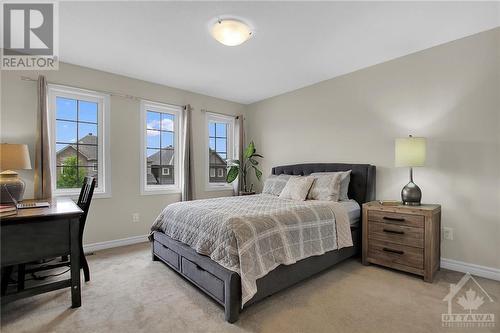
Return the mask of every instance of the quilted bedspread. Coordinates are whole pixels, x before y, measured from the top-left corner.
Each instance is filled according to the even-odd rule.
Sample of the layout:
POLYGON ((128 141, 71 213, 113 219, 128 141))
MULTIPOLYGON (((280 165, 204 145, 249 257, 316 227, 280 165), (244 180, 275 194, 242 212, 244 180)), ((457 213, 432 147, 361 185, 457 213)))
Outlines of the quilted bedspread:
POLYGON ((175 203, 167 206, 157 218, 150 231, 161 231, 170 237, 188 245, 199 253, 207 256, 227 269, 237 272, 241 276, 242 294, 242 306, 257 293, 256 281, 281 264, 289 265, 308 257, 322 254, 329 251, 353 245, 351 236, 349 220, 345 209, 337 202, 311 200, 305 201, 285 200, 273 195, 261 194, 260 195, 228 197, 175 203))

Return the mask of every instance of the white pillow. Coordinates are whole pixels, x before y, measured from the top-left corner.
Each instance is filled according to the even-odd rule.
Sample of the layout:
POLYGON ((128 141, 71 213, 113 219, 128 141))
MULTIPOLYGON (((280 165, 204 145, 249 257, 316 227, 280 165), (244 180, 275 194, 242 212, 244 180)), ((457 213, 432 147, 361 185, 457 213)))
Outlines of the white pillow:
POLYGON ((279 197, 285 199, 289 199, 303 201, 305 200, 314 180, 314 177, 308 176, 292 176, 288 181, 285 186, 279 197))
POLYGON ((340 184, 340 195, 339 200, 342 201, 349 200, 348 195, 348 191, 350 179, 350 175, 352 170, 347 170, 349 171, 339 172, 321 172, 313 173, 309 176, 323 175, 330 174, 339 174, 341 175, 340 184))
POLYGON ((312 200, 335 201, 338 201, 340 197, 340 192, 341 174, 326 174, 324 175, 312 175, 315 179, 307 197, 307 199, 312 200))
POLYGON ((281 175, 271 175, 265 180, 263 188, 262 193, 267 194, 276 195, 274 196, 279 196, 284 188, 287 182, 290 178, 292 176, 284 174, 279 174, 281 175))

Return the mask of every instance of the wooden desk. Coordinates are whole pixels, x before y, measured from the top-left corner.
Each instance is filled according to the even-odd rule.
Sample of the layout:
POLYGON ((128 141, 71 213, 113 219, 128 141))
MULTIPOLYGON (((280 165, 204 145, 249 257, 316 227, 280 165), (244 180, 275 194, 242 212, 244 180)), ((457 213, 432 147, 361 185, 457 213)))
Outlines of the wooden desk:
POLYGON ((0 263, 2 268, 35 261, 69 255, 71 259, 71 279, 45 284, 2 296, 1 303, 7 303, 22 298, 63 288, 71 287, 72 307, 77 307, 81 306, 80 278, 79 219, 83 212, 70 198, 55 198, 50 201, 50 207, 24 209, 18 210, 18 214, 6 217, 0 219, 1 259, 0 263))

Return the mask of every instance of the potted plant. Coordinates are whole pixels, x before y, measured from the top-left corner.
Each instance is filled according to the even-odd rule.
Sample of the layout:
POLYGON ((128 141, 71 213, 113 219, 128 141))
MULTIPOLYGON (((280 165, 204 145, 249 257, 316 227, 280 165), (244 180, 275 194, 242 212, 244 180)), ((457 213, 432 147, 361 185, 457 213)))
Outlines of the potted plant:
POLYGON ((263 158, 263 156, 257 153, 255 147, 253 140, 248 145, 243 153, 243 160, 232 160, 228 161, 228 165, 229 169, 227 173, 226 179, 227 183, 231 183, 241 176, 242 183, 241 190, 239 193, 241 195, 247 195, 256 194, 253 190, 253 184, 248 186, 247 176, 250 169, 253 169, 255 174, 256 178, 260 181, 262 175, 262 171, 256 166, 260 165, 256 158, 263 158))

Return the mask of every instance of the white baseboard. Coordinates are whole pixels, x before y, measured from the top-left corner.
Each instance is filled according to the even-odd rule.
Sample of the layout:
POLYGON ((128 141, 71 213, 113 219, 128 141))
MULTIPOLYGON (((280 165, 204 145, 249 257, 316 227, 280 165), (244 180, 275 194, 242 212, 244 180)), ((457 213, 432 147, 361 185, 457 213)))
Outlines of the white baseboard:
POLYGON ((136 236, 120 239, 102 242, 87 244, 83 246, 85 252, 93 252, 106 249, 135 244, 144 242, 148 241, 148 235, 139 235, 141 236, 136 236))
POLYGON ((441 267, 447 269, 460 272, 467 273, 467 272, 473 275, 490 279, 500 281, 500 269, 478 265, 464 262, 445 258, 441 258, 441 267))

